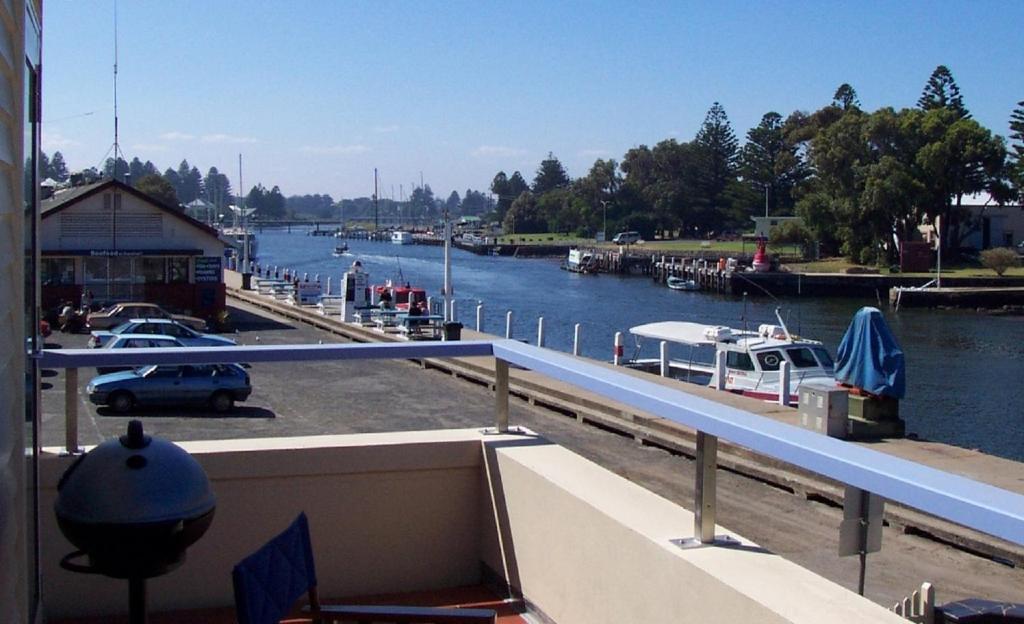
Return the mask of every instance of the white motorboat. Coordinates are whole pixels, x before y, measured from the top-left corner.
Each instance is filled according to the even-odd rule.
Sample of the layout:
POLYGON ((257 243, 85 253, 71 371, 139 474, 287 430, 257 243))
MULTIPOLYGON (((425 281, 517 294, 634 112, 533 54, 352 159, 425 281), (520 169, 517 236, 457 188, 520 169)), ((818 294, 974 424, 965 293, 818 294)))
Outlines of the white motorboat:
POLYGON ((780 325, 763 324, 755 331, 738 330, 727 327, 688 322, 669 321, 644 324, 629 329, 637 340, 637 351, 627 365, 642 370, 659 373, 661 363, 659 358, 640 359, 641 340, 663 341, 690 347, 690 357, 686 360, 670 358, 668 363, 670 376, 702 385, 717 386, 718 377, 715 362, 718 353, 724 353, 725 390, 761 399, 774 400, 778 398, 780 389, 780 370, 783 362, 788 362, 790 367, 789 391, 791 403, 796 401, 797 389, 803 383, 816 382, 835 385, 834 361, 821 342, 791 335, 776 310, 780 325))
POLYGON ((340 245, 336 246, 333 252, 333 256, 338 257, 343 256, 347 254, 349 250, 347 243, 343 243, 340 245))
POLYGON ((669 276, 666 281, 667 287, 674 290, 691 291, 695 291, 699 289, 698 284, 693 279, 689 279, 676 276, 669 276))
POLYGON ((391 233, 391 242, 395 244, 406 245, 413 243, 413 237, 412 232, 401 230, 397 230, 391 233))
POLYGON ((569 250, 567 258, 563 268, 571 272, 590 274, 597 274, 597 264, 593 252, 573 248, 569 250))

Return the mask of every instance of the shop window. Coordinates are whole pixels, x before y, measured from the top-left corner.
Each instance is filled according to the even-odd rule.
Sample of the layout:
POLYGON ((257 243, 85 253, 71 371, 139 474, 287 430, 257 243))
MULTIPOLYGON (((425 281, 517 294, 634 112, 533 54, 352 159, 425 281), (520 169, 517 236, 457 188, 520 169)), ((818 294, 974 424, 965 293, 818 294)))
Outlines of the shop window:
POLYGON ((100 281, 106 281, 108 278, 108 262, 106 258, 96 258, 88 257, 84 259, 84 274, 86 283, 100 281))
POLYGON ((189 279, 189 259, 186 257, 173 257, 168 259, 168 283, 188 283, 189 279))
POLYGON ((165 280, 166 264, 167 262, 165 258, 150 258, 146 257, 138 260, 136 266, 136 281, 143 283, 163 283, 165 280))
POLYGON ((70 285, 75 285, 74 264, 74 258, 44 258, 41 263, 41 284, 45 286, 70 285))

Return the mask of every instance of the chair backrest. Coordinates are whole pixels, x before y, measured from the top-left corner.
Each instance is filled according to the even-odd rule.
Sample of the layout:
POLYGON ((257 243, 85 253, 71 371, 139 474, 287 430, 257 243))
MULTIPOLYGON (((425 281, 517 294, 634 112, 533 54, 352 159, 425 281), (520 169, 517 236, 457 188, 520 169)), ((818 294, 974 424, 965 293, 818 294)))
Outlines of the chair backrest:
POLYGON ((317 583, 307 518, 304 513, 300 513, 290 526, 258 550, 237 564, 232 574, 238 624, 277 624, 292 608, 300 596, 312 590, 314 595, 317 583))

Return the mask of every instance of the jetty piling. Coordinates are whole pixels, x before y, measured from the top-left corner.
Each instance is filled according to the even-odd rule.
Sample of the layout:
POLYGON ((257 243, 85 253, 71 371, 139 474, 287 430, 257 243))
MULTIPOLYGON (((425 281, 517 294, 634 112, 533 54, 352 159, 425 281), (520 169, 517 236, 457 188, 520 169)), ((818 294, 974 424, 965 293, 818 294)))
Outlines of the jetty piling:
POLYGON ((512 324, 513 313, 510 309, 506 315, 506 324, 505 339, 511 339, 513 335, 512 324))
POLYGON ((575 323, 574 328, 573 347, 572 352, 574 356, 579 356, 580 354, 581 323, 575 323))
POLYGON ((616 366, 621 366, 624 352, 622 332, 616 332, 614 336, 613 363, 616 366))
POLYGON ((483 305, 481 301, 476 307, 476 332, 483 332, 483 305))
POLYGON ((542 316, 538 318, 537 333, 537 347, 544 347, 544 317, 542 316))

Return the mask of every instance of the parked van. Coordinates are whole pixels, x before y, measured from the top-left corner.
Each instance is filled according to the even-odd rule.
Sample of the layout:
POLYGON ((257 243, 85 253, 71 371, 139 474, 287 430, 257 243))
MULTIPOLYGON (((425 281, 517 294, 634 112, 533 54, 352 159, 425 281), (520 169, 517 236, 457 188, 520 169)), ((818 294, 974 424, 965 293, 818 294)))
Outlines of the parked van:
POLYGON ((624 245, 636 243, 640 240, 640 236, 638 232, 634 231, 627 231, 625 232, 619 232, 613 237, 612 242, 618 245, 624 245))

